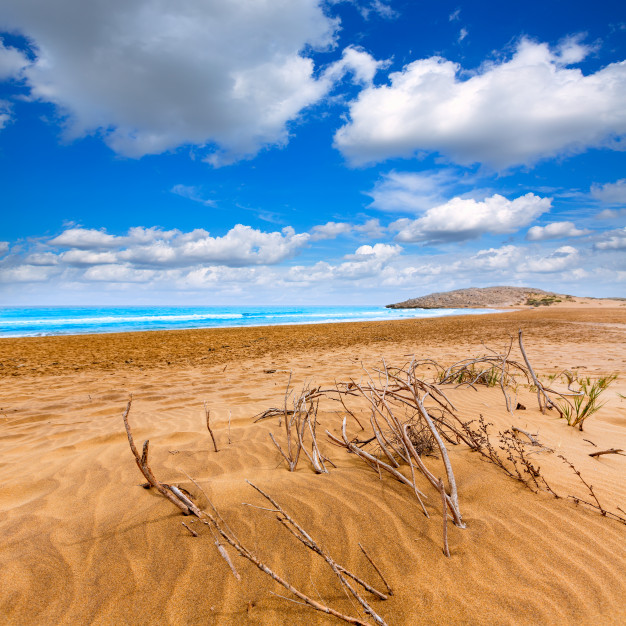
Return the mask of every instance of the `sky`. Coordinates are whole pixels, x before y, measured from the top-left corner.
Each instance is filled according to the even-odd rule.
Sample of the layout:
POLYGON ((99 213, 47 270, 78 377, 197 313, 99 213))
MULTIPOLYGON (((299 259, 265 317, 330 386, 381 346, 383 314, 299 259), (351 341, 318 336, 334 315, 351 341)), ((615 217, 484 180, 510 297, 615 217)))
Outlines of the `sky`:
POLYGON ((407 0, 99 0, 2 0, 0 12, 0 305, 83 305, 388 304, 439 290, 517 284, 585 296, 626 296, 626 3, 619 1, 462 2, 407 0))

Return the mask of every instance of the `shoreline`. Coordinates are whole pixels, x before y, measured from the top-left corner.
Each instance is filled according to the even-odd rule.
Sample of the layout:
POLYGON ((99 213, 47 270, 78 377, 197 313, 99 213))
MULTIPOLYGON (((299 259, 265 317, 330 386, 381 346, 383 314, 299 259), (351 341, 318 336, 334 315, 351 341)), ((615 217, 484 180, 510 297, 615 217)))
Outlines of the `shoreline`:
MULTIPOLYGON (((459 345, 476 346, 506 341, 520 326, 539 336, 528 339, 541 344, 549 333, 560 341, 581 344, 593 341, 593 331, 600 317, 607 323, 626 327, 626 308, 577 307, 569 308, 515 309, 503 312, 472 315, 455 315, 395 320, 209 328, 143 331, 9 338, 0 338, 0 377, 32 375, 56 375, 75 372, 173 368, 217 365, 250 358, 281 358, 284 354, 310 352, 332 348, 349 349, 356 346, 378 352, 391 345, 441 345, 456 338, 459 345)), ((619 343, 625 339, 615 328, 613 340, 619 343)))
MULTIPOLYGON (((229 329, 277 327, 288 326, 303 326, 329 324, 368 323, 401 321, 447 317, 494 314, 509 312, 513 310, 519 310, 519 307, 494 309, 493 307, 470 308, 436 309, 440 311, 454 311, 453 313, 429 314, 423 316, 394 318, 386 319, 381 318, 367 319, 326 319, 322 321, 287 322, 279 323, 273 322, 254 324, 246 324, 234 325, 224 324, 217 326, 194 326, 174 328, 158 328, 150 329, 140 328, 133 330, 106 330, 79 332, 60 332, 43 334, 21 335, 0 335, 0 340, 7 339, 39 338, 48 337, 68 337, 90 335, 140 333, 164 332, 229 329)), ((428 311, 430 309, 418 309, 428 311)))

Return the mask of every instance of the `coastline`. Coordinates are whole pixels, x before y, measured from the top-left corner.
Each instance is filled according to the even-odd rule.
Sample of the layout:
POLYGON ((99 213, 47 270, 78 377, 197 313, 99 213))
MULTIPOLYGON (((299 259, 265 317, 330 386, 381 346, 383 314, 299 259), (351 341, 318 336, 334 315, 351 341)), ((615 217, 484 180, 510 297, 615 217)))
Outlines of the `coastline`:
MULTIPOLYGON (((248 478, 271 493, 345 566, 374 578, 357 545, 361 541, 395 588, 393 598, 375 606, 389 623, 586 623, 624 619, 625 576, 610 566, 624 553, 624 526, 567 499, 568 493, 583 497, 577 477, 556 456, 563 453, 592 483, 602 502, 626 509, 623 456, 589 457, 589 451, 626 446, 626 402, 617 395, 626 393, 626 307, 560 309, 551 307, 503 313, 391 321, 0 339, 0 377, 4 378, 0 425, 0 611, 5 623, 130 623, 139 618, 146 624, 174 623, 265 624, 303 623, 325 626, 338 622, 273 595, 282 591, 238 558, 235 562, 243 581, 237 581, 216 553, 210 535, 193 538, 180 524, 189 521, 157 494, 139 487, 142 479, 129 449, 120 414, 133 394, 132 425, 138 445, 149 438, 152 468, 159 479, 194 490, 183 471, 198 480, 237 534, 253 542, 256 553, 293 583, 349 614, 354 609, 339 589, 330 583, 326 569, 308 551, 298 549, 267 512, 240 505, 244 502, 261 505, 244 481, 248 478), (286 383, 332 386, 335 381, 358 380, 381 363, 402 364, 413 358, 433 358, 445 365, 486 351, 484 344, 502 350, 521 326, 530 360, 539 375, 555 374, 566 368, 592 378, 616 371, 620 376, 606 395, 606 404, 581 433, 552 414, 540 414, 533 391, 524 387, 515 392, 527 410, 507 414, 499 388, 445 389, 465 420, 483 416, 501 430, 516 425, 539 436, 555 453, 542 452, 533 458, 562 499, 529 491, 462 446, 450 447, 467 529, 449 528, 451 560, 441 553, 441 514, 432 498, 427 503, 435 519, 425 519, 404 485, 378 474, 320 438, 324 451, 338 465, 327 475, 315 475, 305 458, 294 473, 287 471, 268 435, 285 438, 275 419, 254 423, 253 416, 272 406, 283 406, 286 383), (207 401, 219 451, 215 452, 207 432, 203 406, 207 401)), ((338 433, 340 405, 320 405, 318 431, 338 433)), ((425 456, 426 465, 440 473, 441 460, 425 456)), ((359 436, 358 428, 349 425, 350 436, 359 436)))
MULTIPOLYGON (((0 378, 9 376, 61 374, 75 372, 153 369, 218 365, 243 359, 271 357, 275 359, 292 352, 323 350, 329 347, 347 349, 356 346, 381 353, 389 344, 420 343, 425 346, 436 346, 457 337, 458 345, 480 347, 483 341, 488 342, 496 328, 498 333, 493 339, 500 342, 515 334, 519 326, 530 328, 538 321, 541 332, 558 332, 562 340, 578 343, 590 340, 589 332, 598 316, 594 307, 513 310, 507 312, 366 322, 354 322, 169 330, 5 338, 0 339, 0 378), (564 330, 562 324, 578 323, 590 325, 585 330, 575 327, 564 330)), ((610 323, 625 323, 626 308, 602 308, 602 317, 610 323)))

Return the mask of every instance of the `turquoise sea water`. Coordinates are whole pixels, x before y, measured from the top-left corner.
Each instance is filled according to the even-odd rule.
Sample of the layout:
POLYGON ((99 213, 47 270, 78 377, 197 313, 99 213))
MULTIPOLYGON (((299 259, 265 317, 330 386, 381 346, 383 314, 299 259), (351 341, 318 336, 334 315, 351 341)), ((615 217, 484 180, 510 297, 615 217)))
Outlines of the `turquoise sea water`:
POLYGON ((229 306, 201 307, 146 306, 142 307, 0 307, 0 337, 13 337, 178 329, 252 326, 386 320, 448 316, 452 315, 497 312, 493 310, 443 309, 435 310, 413 309, 387 309, 381 306, 229 306))

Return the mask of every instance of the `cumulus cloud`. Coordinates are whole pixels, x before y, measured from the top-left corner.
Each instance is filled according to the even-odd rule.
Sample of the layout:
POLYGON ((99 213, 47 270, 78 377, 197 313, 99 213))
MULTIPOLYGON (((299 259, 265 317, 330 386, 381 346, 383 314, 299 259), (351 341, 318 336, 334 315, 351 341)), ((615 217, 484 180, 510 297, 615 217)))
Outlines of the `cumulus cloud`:
POLYGON ((334 280, 359 280, 379 276, 387 264, 399 256, 402 252, 402 246, 378 243, 374 245, 364 245, 357 248, 354 254, 346 255, 346 261, 336 265, 321 261, 311 266, 293 266, 285 276, 285 281, 303 283, 320 282, 334 280))
POLYGON ((339 80, 347 73, 352 73, 355 82, 364 85, 369 85, 373 82, 374 77, 378 70, 388 66, 388 61, 377 61, 368 53, 361 48, 353 46, 348 46, 343 51, 341 59, 333 64, 324 72, 323 79, 334 82, 339 80))
POLYGON ((328 239, 334 239, 342 235, 355 234, 363 238, 371 239, 379 239, 387 235, 387 228, 382 226, 378 218, 371 218, 360 224, 356 224, 344 222, 328 222, 323 225, 317 225, 312 228, 310 232, 310 241, 316 241, 328 239))
POLYGON ((626 250, 626 227, 624 228, 618 229, 604 233, 603 240, 596 243, 594 247, 598 250, 610 251, 611 250, 626 250))
POLYGON ((485 233, 502 234, 512 233, 529 224, 540 215, 550 210, 551 198, 543 198, 530 193, 510 201, 497 193, 481 201, 456 197, 444 204, 432 208, 425 212, 424 216, 414 220, 403 218, 391 224, 390 228, 398 231, 396 239, 402 242, 421 242, 440 243, 476 239, 485 233))
POLYGON ((74 248, 81 250, 85 250, 115 248, 118 244, 118 239, 114 236, 107 233, 101 230, 77 228, 70 228, 48 242, 51 246, 74 248))
POLYGON ((367 220, 362 224, 353 226, 353 230, 360 235, 370 239, 379 239, 383 237, 387 234, 387 228, 382 226, 378 218, 372 218, 367 220))
POLYGON ((383 175, 381 179, 377 182, 373 190, 367 193, 374 199, 371 206, 384 211, 390 211, 415 213, 424 211, 432 207, 445 202, 445 192, 451 185, 455 179, 454 174, 449 170, 442 169, 417 173, 397 172, 393 171, 383 175))
POLYGON ((9 242, 5 241, 0 241, 0 255, 3 255, 7 253, 9 249, 9 242))
POLYGON ((353 165, 361 165, 394 157, 410 157, 419 152, 438 153, 459 164, 484 163, 499 169, 521 164, 530 164, 542 158, 565 153, 577 153, 591 147, 603 146, 620 149, 620 140, 626 133, 626 61, 613 63, 589 75, 569 66, 582 60, 590 50, 576 39, 568 39, 556 49, 524 39, 520 41, 511 59, 485 64, 464 81, 461 66, 439 56, 418 60, 391 74, 389 84, 364 88, 350 107, 350 121, 335 134, 335 145, 353 165))
POLYGON ((578 229, 572 222, 567 221, 563 222, 554 222, 543 226, 533 226, 527 231, 526 239, 530 241, 539 241, 572 237, 576 237, 589 234, 590 230, 578 229))
MULTIPOLYGON (((21 70, 33 98, 55 104, 65 117, 67 136, 73 138, 97 131, 114 151, 129 158, 160 153, 188 144, 203 146, 212 154, 207 159, 216 165, 255 154, 262 146, 287 142, 287 123, 330 90, 333 78, 351 69, 358 81, 369 82, 378 64, 364 52, 353 47, 345 51, 340 67, 320 76, 311 59, 304 55, 307 49, 328 49, 334 47, 338 21, 327 16, 318 0, 280 0, 251 3, 245 0, 189 0, 174 5, 155 0, 92 2, 73 0, 43 4, 38 0, 4 0, 3 11, 4 25, 30 39, 35 60, 21 70)), ((4 51, 5 63, 12 72, 21 62, 10 49, 4 51)))
POLYGON ((626 204, 626 179, 621 179, 613 183, 609 183, 602 185, 593 185, 591 188, 591 193, 592 197, 606 204, 626 204))
POLYGON ((551 273, 569 270, 573 270, 575 265, 579 260, 579 253, 576 248, 569 246, 563 246, 544 256, 531 257, 522 262, 518 269, 519 272, 544 273, 551 273))
POLYGON ((399 255, 402 251, 402 247, 398 245, 394 245, 379 243, 372 245, 365 245, 358 247, 354 254, 348 255, 344 258, 359 262, 374 261, 378 261, 385 262, 399 255))
POLYGON ((312 228, 310 232, 311 236, 311 241, 315 241, 327 239, 333 239, 341 235, 350 233, 352 229, 352 225, 344 222, 332 222, 330 221, 323 225, 317 225, 312 228))
POLYGON ((164 231, 154 228, 131 228, 126 236, 115 236, 102 231, 78 228, 69 229, 47 243, 52 246, 72 248, 58 256, 61 262, 74 265, 91 265, 125 263, 133 267, 183 267, 203 263, 214 263, 228 266, 269 265, 278 263, 292 256, 309 241, 309 234, 296 234, 293 228, 287 227, 280 232, 267 233, 239 223, 223 236, 214 237, 206 230, 198 229, 185 233, 178 230, 164 231))
POLYGON ((26 264, 10 267, 0 268, 0 283, 17 283, 40 282, 48 281, 54 272, 53 268, 26 264))

